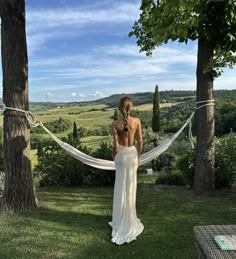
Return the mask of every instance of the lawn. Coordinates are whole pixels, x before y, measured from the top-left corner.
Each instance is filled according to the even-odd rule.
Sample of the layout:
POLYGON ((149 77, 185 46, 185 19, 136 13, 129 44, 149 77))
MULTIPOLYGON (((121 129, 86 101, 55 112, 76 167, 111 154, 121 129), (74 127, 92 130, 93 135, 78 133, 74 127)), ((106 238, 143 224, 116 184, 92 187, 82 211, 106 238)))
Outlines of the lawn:
POLYGON ((110 239, 111 229, 107 222, 111 220, 113 187, 44 188, 37 191, 41 207, 31 212, 18 215, 1 216, 0 233, 0 258, 8 259, 19 258, 87 258, 129 258, 188 259, 197 258, 196 250, 193 237, 193 226, 205 224, 236 224, 236 194, 223 192, 207 198, 194 197, 191 191, 183 186, 160 186, 148 183, 138 183, 137 206, 138 215, 145 227, 144 231, 136 241, 120 246, 111 243, 110 239))

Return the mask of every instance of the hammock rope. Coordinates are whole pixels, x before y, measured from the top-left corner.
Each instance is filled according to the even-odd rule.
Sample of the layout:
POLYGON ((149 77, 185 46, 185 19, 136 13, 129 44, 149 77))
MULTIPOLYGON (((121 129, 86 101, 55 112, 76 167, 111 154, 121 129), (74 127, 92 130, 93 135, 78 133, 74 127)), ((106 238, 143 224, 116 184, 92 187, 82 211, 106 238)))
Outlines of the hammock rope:
MULTIPOLYGON (((106 160, 93 157, 86 154, 80 151, 66 142, 64 142, 57 137, 43 125, 43 123, 35 118, 33 114, 29 111, 25 111, 20 109, 11 107, 7 107, 4 103, 0 103, 0 112, 4 112, 6 110, 12 110, 20 112, 25 113, 26 118, 32 127, 36 127, 40 126, 51 136, 53 140, 59 144, 62 149, 64 149, 67 153, 83 163, 84 163, 95 168, 106 170, 115 170, 115 166, 114 161, 106 160)), ((196 105, 195 109, 190 116, 186 121, 182 127, 171 137, 164 140, 158 146, 147 152, 141 155, 141 160, 140 165, 142 165, 149 162, 157 157, 169 148, 169 147, 182 132, 188 124, 189 126, 189 138, 192 148, 194 148, 193 138, 192 133, 192 119, 194 115, 197 110, 207 106, 214 105, 214 99, 196 102, 196 105), (197 106, 198 104, 203 104, 199 106, 197 106)))

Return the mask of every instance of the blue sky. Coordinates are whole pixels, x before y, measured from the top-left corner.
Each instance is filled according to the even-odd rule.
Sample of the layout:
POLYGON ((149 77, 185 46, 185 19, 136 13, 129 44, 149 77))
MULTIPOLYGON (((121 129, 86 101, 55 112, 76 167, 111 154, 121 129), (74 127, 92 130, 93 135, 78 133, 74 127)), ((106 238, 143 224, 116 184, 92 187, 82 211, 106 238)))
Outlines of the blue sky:
MULTIPOLYGON (((196 42, 190 42, 186 45, 171 42, 157 49, 151 58, 146 57, 144 53, 139 53, 135 37, 129 38, 128 34, 134 22, 139 16, 139 7, 141 1, 127 0, 116 1, 112 0, 96 0, 92 1, 86 0, 26 0, 27 22, 27 35, 29 62, 29 87, 30 101, 52 101, 59 102, 92 100, 118 93, 128 93, 148 91, 153 91, 157 83, 160 90, 194 90, 196 86, 195 72, 196 68, 196 42)), ((215 81, 215 89, 234 89, 236 79, 235 70, 226 69, 222 77, 215 81)))

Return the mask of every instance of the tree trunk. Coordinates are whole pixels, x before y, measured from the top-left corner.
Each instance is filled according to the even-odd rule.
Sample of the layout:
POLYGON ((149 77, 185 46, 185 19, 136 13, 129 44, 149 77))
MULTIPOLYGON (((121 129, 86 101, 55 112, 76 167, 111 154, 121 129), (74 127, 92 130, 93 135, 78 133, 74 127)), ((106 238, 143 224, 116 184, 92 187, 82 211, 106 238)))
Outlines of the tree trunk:
MULTIPOLYGON (((194 193, 198 195, 209 194, 214 190, 214 156, 215 152, 214 133, 214 106, 212 105, 198 109, 196 113, 196 119, 197 123, 196 128, 197 142, 196 153, 196 164, 194 182, 194 193)), ((198 41, 198 50, 197 73, 197 102, 206 100, 213 99, 213 76, 209 73, 203 73, 204 66, 211 64, 213 59, 213 53, 214 47, 208 40, 200 39, 198 41)), ((200 106, 207 103, 197 104, 200 106)))
MULTIPOLYGON (((5 182, 3 198, 5 210, 16 212, 23 211, 37 207, 37 201, 33 186, 32 169, 30 157, 30 143, 29 124, 25 117, 21 112, 6 110, 4 113, 3 125, 4 143, 3 141, 4 151, 4 162, 5 182)), ((24 110, 29 110, 28 91, 28 63, 25 24, 25 0, 3 0, 0 4, 0 13, 2 22, 1 31, 1 36, 3 79, 3 101, 7 106, 17 108, 24 110)))

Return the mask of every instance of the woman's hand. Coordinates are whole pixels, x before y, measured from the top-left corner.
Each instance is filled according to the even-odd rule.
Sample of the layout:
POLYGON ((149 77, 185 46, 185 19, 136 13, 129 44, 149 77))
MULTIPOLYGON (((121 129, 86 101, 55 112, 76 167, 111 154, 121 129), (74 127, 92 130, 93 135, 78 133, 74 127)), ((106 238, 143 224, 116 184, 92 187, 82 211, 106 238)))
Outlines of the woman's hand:
POLYGON ((138 157, 138 167, 140 165, 141 161, 141 157, 138 157))

